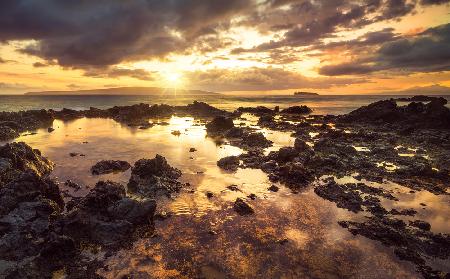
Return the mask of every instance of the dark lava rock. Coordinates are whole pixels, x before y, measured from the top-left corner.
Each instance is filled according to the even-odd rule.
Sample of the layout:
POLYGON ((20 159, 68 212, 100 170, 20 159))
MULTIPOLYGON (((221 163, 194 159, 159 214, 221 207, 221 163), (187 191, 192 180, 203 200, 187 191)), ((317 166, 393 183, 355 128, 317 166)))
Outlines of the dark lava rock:
POLYGON ((279 163, 284 163, 289 162, 296 158, 298 155, 299 157, 299 152, 295 149, 291 147, 282 147, 277 151, 273 151, 269 153, 268 158, 271 160, 273 160, 279 163))
POLYGON ((206 103, 202 102, 195 101, 191 104, 189 104, 185 107, 177 107, 176 109, 187 114, 202 117, 209 117, 214 116, 225 115, 229 114, 229 113, 223 110, 218 109, 206 103))
POLYGON ((98 162, 93 166, 91 168, 91 173, 94 175, 98 175, 111 173, 116 172, 123 172, 129 169, 131 166, 128 162, 119 160, 105 160, 98 162))
POLYGON ((195 152, 198 150, 195 148, 191 148, 190 147, 189 152, 195 152))
POLYGON ((85 197, 81 199, 69 213, 64 218, 64 232, 69 235, 77 239, 84 239, 87 241, 107 246, 120 246, 121 242, 129 240, 137 225, 148 225, 152 219, 156 208, 156 202, 153 200, 145 200, 139 201, 126 197, 125 188, 123 185, 109 181, 106 182, 100 181, 96 185, 85 197))
POLYGON ((383 216, 379 217, 367 217, 365 222, 341 221, 339 223, 342 227, 347 228, 351 233, 355 235, 359 234, 368 238, 379 241, 386 246, 390 246, 395 248, 395 254, 402 259, 413 262, 416 266, 418 271, 426 278, 447 278, 442 273, 431 269, 426 263, 425 259, 431 257, 442 259, 444 260, 450 258, 450 236, 446 234, 435 234, 429 231, 408 226, 404 221, 383 216))
POLYGON ((376 102, 366 106, 364 106, 342 117, 341 121, 346 122, 369 123, 381 125, 390 124, 394 124, 403 130, 413 131, 413 129, 435 128, 442 129, 450 129, 450 109, 445 106, 446 100, 442 98, 438 98, 432 100, 427 104, 413 102, 406 106, 399 107, 393 99, 376 102))
POLYGON ((206 194, 207 198, 211 198, 215 195, 211 192, 210 191, 206 192, 206 194))
POLYGON ((64 185, 73 189, 77 190, 81 189, 81 186, 78 184, 70 180, 67 180, 64 184, 64 185))
POLYGON ((288 162, 286 164, 279 166, 269 175, 269 179, 275 182, 279 181, 286 184, 290 189, 296 189, 305 187, 311 183, 314 179, 314 177, 309 170, 304 167, 301 163, 288 162))
POLYGON ((50 127, 47 129, 49 133, 53 132, 55 129, 51 127, 50 127))
POLYGON ((0 190, 0 215, 5 214, 23 202, 32 202, 39 198, 47 199, 52 201, 59 207, 63 207, 64 203, 57 184, 53 180, 46 178, 41 178, 39 175, 32 171, 25 171, 27 172, 22 172, 10 182, 4 185, 0 190))
POLYGON ((217 165, 221 168, 225 170, 232 171, 236 171, 238 168, 240 164, 240 162, 239 157, 235 156, 229 156, 227 157, 221 158, 217 163, 217 165))
POLYGON ((234 127, 233 119, 222 116, 217 116, 219 117, 215 117, 212 121, 207 124, 206 125, 207 132, 212 133, 217 133, 224 132, 234 127))
POLYGON ((268 114, 272 114, 276 112, 264 106, 258 106, 256 107, 239 107, 237 111, 240 113, 249 113, 257 115, 268 114))
POLYGON ((181 171, 169 165, 164 157, 160 155, 156 155, 154 159, 141 159, 137 161, 132 169, 131 177, 128 184, 128 190, 132 193, 139 194, 143 196, 155 197, 159 194, 171 195, 171 193, 178 192, 182 185, 177 179, 181 176, 181 171))
POLYGON ((278 192, 279 191, 279 187, 276 186, 276 185, 272 185, 267 189, 270 191, 274 192, 278 192))
POLYGON ((302 151, 311 150, 310 146, 308 146, 306 142, 303 140, 299 138, 296 138, 294 144, 294 148, 299 151, 302 151))
POLYGON ((378 197, 383 197, 392 200, 397 200, 395 197, 379 188, 372 187, 362 183, 355 183, 339 184, 334 181, 334 179, 327 179, 324 184, 318 186, 313 190, 316 194, 323 198, 336 203, 339 208, 344 208, 350 211, 357 213, 365 209, 375 215, 384 215, 388 214, 387 210, 382 207, 378 197))
POLYGON ((23 172, 31 171, 39 176, 48 175, 53 169, 54 164, 50 161, 41 155, 40 151, 32 148, 23 142, 18 143, 10 143, 0 147, 0 188, 1 185, 13 180, 19 176, 23 172))
POLYGON ((242 138, 243 134, 244 136, 245 130, 242 128, 238 127, 234 127, 230 129, 225 133, 225 137, 228 138, 242 138))
POLYGON ((11 129, 15 131, 17 136, 22 132, 35 130, 39 128, 47 127, 51 126, 54 119, 54 117, 51 112, 44 110, 29 110, 31 111, 8 112, 0 112, 0 140, 7 140, 12 138, 1 138, 2 132, 3 130, 5 135, 14 135, 11 131, 11 129), (6 127, 11 128, 7 129, 6 127))
POLYGON ((20 134, 13 129, 7 126, 0 126, 0 141, 12 140, 13 139, 17 137, 19 137, 20 134))
POLYGON ((410 226, 413 226, 426 231, 430 231, 431 227, 431 226, 428 222, 419 220, 414 220, 416 221, 410 221, 410 226))
POLYGON ((272 146, 273 142, 265 138, 265 136, 261 133, 248 133, 250 134, 245 134, 242 136, 242 140, 241 145, 242 145, 246 147, 258 147, 263 148, 272 146))
POLYGON ((234 204, 234 209, 238 214, 242 215, 246 215, 253 214, 254 212, 253 208, 249 205, 243 200, 241 198, 237 198, 234 204))
POLYGON ((182 133, 178 130, 174 130, 176 131, 172 131, 171 134, 175 136, 180 136, 181 134, 182 133))
POLYGON ((233 184, 233 185, 226 186, 228 187, 226 188, 232 191, 238 192, 242 192, 239 188, 238 186, 233 184))
POLYGON ((435 100, 441 101, 444 105, 447 104, 447 100, 445 98, 441 97, 436 97, 428 96, 419 95, 408 98, 399 98, 395 99, 396 101, 413 102, 422 102, 437 101, 435 100))
POLYGON ((307 114, 312 112, 312 111, 309 107, 305 106, 294 106, 281 110, 281 113, 290 114, 307 114))

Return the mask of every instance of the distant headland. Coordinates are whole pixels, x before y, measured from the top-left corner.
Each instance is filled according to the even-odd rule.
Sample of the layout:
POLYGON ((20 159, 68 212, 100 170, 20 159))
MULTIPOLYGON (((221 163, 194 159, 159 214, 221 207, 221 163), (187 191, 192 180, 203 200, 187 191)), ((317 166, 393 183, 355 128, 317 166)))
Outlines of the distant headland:
POLYGON ((56 91, 51 91, 29 92, 25 93, 25 95, 43 96, 47 95, 51 96, 60 95, 78 95, 82 96, 89 95, 165 95, 169 94, 184 95, 220 95, 219 93, 209 92, 210 91, 195 90, 179 89, 171 88, 149 87, 118 87, 116 88, 108 88, 85 90, 78 90, 56 91))
POLYGON ((319 94, 317 93, 311 92, 297 91, 299 92, 294 92, 294 95, 297 96, 319 96, 319 94))

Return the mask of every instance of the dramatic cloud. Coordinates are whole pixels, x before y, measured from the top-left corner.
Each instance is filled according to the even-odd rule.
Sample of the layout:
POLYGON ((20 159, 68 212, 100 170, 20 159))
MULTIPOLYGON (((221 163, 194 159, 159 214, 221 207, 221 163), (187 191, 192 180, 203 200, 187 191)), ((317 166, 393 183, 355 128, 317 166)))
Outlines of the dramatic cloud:
POLYGON ((252 1, 244 0, 230 0, 226 1, 216 0, 205 1, 195 0, 184 0, 166 1, 144 0, 128 1, 114 0, 78 1, 40 0, 2 0, 0 4, 0 41, 17 40, 37 40, 22 51, 48 60, 56 60, 61 66, 81 68, 94 66, 99 67, 114 65, 124 61, 136 60, 163 56, 169 53, 182 51, 188 48, 197 39, 212 32, 221 25, 227 24, 233 15, 249 7, 252 1))
POLYGON ((233 53, 239 53, 247 51, 261 52, 284 47, 298 47, 321 43, 321 40, 334 37, 336 32, 340 29, 350 29, 359 28, 377 22, 389 20, 396 20, 408 14, 413 13, 416 6, 416 0, 390 0, 344 1, 310 0, 312 1, 269 1, 274 9, 268 13, 264 10, 259 14, 254 14, 252 18, 248 19, 245 23, 251 26, 256 26, 262 31, 284 30, 285 31, 280 38, 259 45, 252 49, 246 49, 239 48, 233 51, 233 53))
POLYGON ((433 28, 431 28, 411 38, 399 38, 393 41, 384 43, 376 51, 374 55, 365 57, 359 57, 352 62, 334 65, 328 65, 321 68, 319 73, 323 75, 333 76, 342 75, 365 74, 372 72, 384 70, 390 70, 406 72, 425 72, 450 71, 450 23, 433 28))
MULTIPOLYGON (((43 74, 76 69, 73 73, 81 78, 87 77, 113 79, 124 77, 134 78, 131 83, 141 84, 144 80, 156 85, 162 85, 166 72, 193 72, 185 76, 187 81, 204 86, 208 83, 232 90, 272 90, 300 88, 326 88, 335 84, 358 83, 361 79, 308 78, 304 75, 317 76, 315 72, 328 76, 351 75, 367 75, 374 72, 385 71, 407 74, 411 72, 432 72, 449 70, 449 44, 448 26, 436 27, 423 32, 432 22, 446 22, 441 17, 431 22, 430 15, 443 15, 450 7, 449 0, 220 0, 6 0, 0 0, 0 47, 2 51, 0 62, 4 73, 9 72, 4 65, 10 59, 21 60, 10 67, 19 75, 31 64, 26 57, 33 56, 32 65, 43 74), (409 31, 405 31, 405 21, 419 18, 427 13, 423 25, 414 24, 409 31)), ((11 82, 23 82, 27 77, 17 78, 11 82)), ((93 85, 99 81, 91 79, 93 85)))
POLYGON ((215 89, 217 91, 247 91, 270 90, 281 90, 301 88, 305 88, 326 89, 338 85, 344 85, 362 82, 365 80, 334 78, 309 78, 297 73, 277 68, 259 68, 253 67, 253 68, 230 70, 224 70, 220 69, 204 71, 199 71, 188 73, 187 77, 191 82, 194 87, 207 90, 215 89))

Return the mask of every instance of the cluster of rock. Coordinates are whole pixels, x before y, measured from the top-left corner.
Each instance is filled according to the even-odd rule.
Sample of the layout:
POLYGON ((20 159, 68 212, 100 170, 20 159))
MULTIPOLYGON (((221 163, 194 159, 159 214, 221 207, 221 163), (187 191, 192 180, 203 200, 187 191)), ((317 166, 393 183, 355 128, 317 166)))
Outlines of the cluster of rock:
POLYGON ((232 145, 239 147, 245 150, 256 149, 261 149, 272 146, 273 142, 265 138, 263 134, 259 132, 254 132, 252 129, 240 127, 235 127, 234 123, 232 118, 222 117, 224 116, 217 116, 213 120, 206 124, 206 129, 209 136, 218 137, 216 136, 223 137, 229 140, 232 145))
MULTIPOLYGON (((133 176, 129 183, 141 196, 139 200, 127 195, 125 186, 109 181, 99 181, 85 197, 74 199, 65 204, 57 182, 48 177, 53 168, 53 163, 24 143, 11 143, 0 147, 0 278, 41 278, 62 269, 76 278, 97 278, 95 272, 99 263, 88 258, 82 252, 86 244, 99 246, 106 251, 119 248, 136 238, 151 234, 153 230, 153 219, 157 203, 154 198, 159 190, 174 191, 181 185, 176 179, 180 176, 180 172, 168 165, 164 157, 157 155, 154 160, 139 160, 133 168, 133 176)), ((118 166, 126 165, 102 162, 95 169, 102 173, 118 166)))
POLYGON ((33 110, 29 111, 9 112, 0 112, 0 141, 10 140, 18 137, 20 133, 27 131, 35 130, 39 128, 45 128, 51 126, 53 122, 54 118, 51 112, 44 110, 33 110))
POLYGON ((170 196, 172 193, 177 192, 181 189, 182 185, 178 180, 181 175, 181 171, 175 168, 170 166, 164 157, 160 155, 156 155, 154 159, 141 159, 137 161, 132 169, 131 177, 128 184, 128 191, 139 196, 150 197, 154 197, 160 195, 170 196))
POLYGON ((382 125, 394 125, 403 129, 424 129, 422 128, 450 129, 450 109, 445 106, 447 104, 447 100, 441 97, 442 98, 431 98, 429 103, 417 102, 413 102, 405 106, 398 106, 394 99, 386 100, 373 103, 367 106, 362 107, 342 117, 341 121, 345 122, 368 123, 372 123, 382 125))

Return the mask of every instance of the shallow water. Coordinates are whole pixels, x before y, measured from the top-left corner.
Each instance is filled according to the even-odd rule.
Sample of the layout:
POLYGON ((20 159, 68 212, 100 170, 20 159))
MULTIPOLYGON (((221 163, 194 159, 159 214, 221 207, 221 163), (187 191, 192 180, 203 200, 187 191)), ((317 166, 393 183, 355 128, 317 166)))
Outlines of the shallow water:
MULTIPOLYGON (((72 121, 54 121, 55 132, 49 133, 44 129, 38 130, 36 134, 22 136, 15 141, 23 141, 37 149, 57 164, 52 175, 63 181, 68 179, 87 186, 76 192, 66 188, 72 196, 83 196, 97 181, 109 179, 127 184, 130 172, 96 176, 90 174, 90 167, 100 160, 110 159, 125 160, 132 164, 140 158, 152 158, 157 154, 163 155, 171 165, 183 171, 182 181, 191 183, 172 199, 161 199, 158 204, 158 212, 169 212, 172 216, 163 221, 156 221, 156 233, 154 238, 138 240, 131 249, 125 249, 105 260, 108 266, 98 272, 110 278, 115 278, 131 273, 136 278, 303 278, 419 278, 412 264, 397 259, 390 248, 360 236, 354 236, 336 223, 340 220, 361 220, 365 214, 356 214, 337 208, 335 204, 317 197, 311 186, 296 195, 281 184, 279 192, 269 192, 268 187, 272 184, 261 170, 241 169, 234 173, 223 171, 216 166, 217 160, 225 156, 241 154, 244 150, 225 144, 220 144, 207 136, 202 122, 189 117, 172 117, 168 119, 151 119, 152 122, 168 121, 169 125, 156 125, 146 130, 126 126, 109 119, 80 119, 72 121), (246 199, 256 212, 253 216, 239 216, 233 209, 233 202, 238 197, 246 199), (236 185, 240 191, 230 191, 228 185, 236 185), (258 197, 254 201, 246 198, 251 193, 258 197), (205 197, 208 190, 214 194, 213 199, 205 197), (72 157, 68 154, 74 152, 85 155, 72 157), (178 136, 170 134, 177 129, 182 134, 178 136), (197 148, 197 152, 188 152, 191 147, 197 148)), ((450 232, 448 215, 450 200, 446 195, 437 196, 425 191, 409 193, 409 189, 388 182, 372 186, 385 188, 400 198, 400 203, 382 199, 383 207, 400 209, 415 208, 418 212, 417 219, 429 221, 434 232, 450 232)), ((275 144, 265 152, 294 144, 294 139, 287 133, 263 129, 263 133, 275 144)), ((258 129, 256 124, 257 118, 245 114, 244 119, 236 121, 258 129)), ((349 177, 337 181, 341 183, 355 182, 349 177)), ((445 262, 443 267, 435 264, 445 271, 445 262)))

